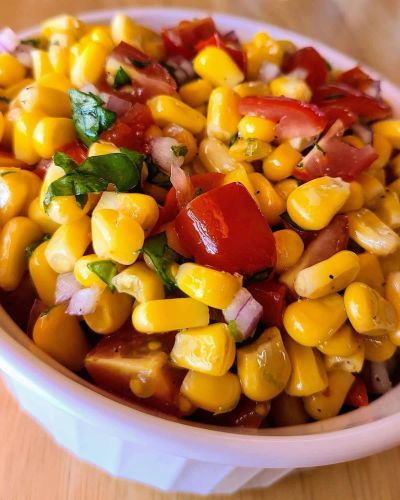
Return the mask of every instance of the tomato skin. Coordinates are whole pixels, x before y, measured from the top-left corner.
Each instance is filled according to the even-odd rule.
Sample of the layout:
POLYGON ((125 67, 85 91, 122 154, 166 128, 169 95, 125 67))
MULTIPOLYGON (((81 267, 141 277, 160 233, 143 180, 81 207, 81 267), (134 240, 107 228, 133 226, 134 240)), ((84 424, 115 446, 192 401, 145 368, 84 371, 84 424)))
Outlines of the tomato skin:
POLYGON ((254 201, 246 189, 239 183, 232 183, 214 189, 197 197, 181 210, 175 220, 175 225, 178 236, 183 245, 194 256, 197 263, 215 268, 219 270, 247 275, 251 275, 259 271, 274 267, 276 260, 276 248, 272 232, 254 201))
POLYGON ((179 55, 187 59, 192 59, 196 53, 195 46, 200 42, 209 38, 217 31, 213 20, 211 17, 200 19, 196 19, 192 21, 188 21, 184 20, 178 23, 178 25, 172 28, 166 28, 161 31, 161 34, 167 54, 171 56, 179 55))
POLYGON ((246 74, 246 68, 247 64, 245 52, 238 47, 233 46, 229 45, 229 39, 225 41, 225 38, 220 36, 218 33, 214 33, 211 37, 196 44, 196 50, 199 52, 208 46, 215 46, 222 49, 227 52, 241 70, 246 74))
POLYGON ((88 152, 86 147, 79 141, 76 141, 63 146, 58 151, 63 152, 69 156, 79 165, 87 159, 88 152))
POLYGON ((312 89, 325 83, 328 75, 328 68, 325 59, 312 47, 306 47, 296 51, 296 52, 290 55, 283 66, 283 70, 285 73, 289 73, 297 69, 304 69, 307 73, 306 81, 312 89))
POLYGON ((368 399, 368 395, 366 385, 362 378, 355 374, 355 380, 348 393, 346 397, 345 403, 350 406, 357 407, 368 406, 369 402, 368 399))
POLYGON ((375 82, 380 83, 373 79, 358 66, 351 69, 340 74, 336 81, 339 83, 343 83, 363 92, 372 84, 375 82))
POLYGON ((265 326, 270 327, 275 326, 279 328, 283 328, 283 311, 286 305, 286 299, 287 287, 282 283, 271 280, 263 280, 265 281, 254 282, 247 286, 247 288, 257 302, 261 304, 263 308, 263 314, 261 320, 265 326))

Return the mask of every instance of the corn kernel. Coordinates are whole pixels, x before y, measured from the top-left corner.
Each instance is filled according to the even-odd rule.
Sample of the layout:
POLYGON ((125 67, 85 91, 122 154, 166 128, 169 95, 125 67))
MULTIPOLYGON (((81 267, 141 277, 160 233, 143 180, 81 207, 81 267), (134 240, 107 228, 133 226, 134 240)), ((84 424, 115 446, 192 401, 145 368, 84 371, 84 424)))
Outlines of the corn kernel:
POLYGON ((68 47, 64 47, 55 45, 50 45, 48 49, 48 53, 50 62, 52 66, 53 71, 58 74, 68 77, 70 73, 70 50, 68 47))
POLYGON ((297 164, 302 159, 302 155, 287 143, 283 143, 276 148, 263 162, 263 171, 265 176, 270 180, 276 182, 291 176, 294 169, 297 164))
MULTIPOLYGON (((387 184, 386 183, 386 169, 384 168, 377 168, 372 166, 366 170, 366 174, 370 175, 380 182, 383 185, 387 184)), ((373 204, 375 200, 371 203, 373 204)))
POLYGON ((310 88, 304 80, 300 78, 291 76, 281 76, 272 80, 269 84, 270 85, 271 95, 276 96, 283 96, 303 101, 309 102, 311 99, 312 93, 310 88))
POLYGON ((264 159, 270 154, 272 150, 272 146, 265 142, 261 141, 257 139, 246 139, 240 138, 234 142, 234 143, 229 149, 229 155, 238 161, 245 161, 251 162, 264 159))
POLYGON ((397 322, 396 327, 388 332, 388 336, 391 342, 397 346, 400 346, 400 273, 397 269, 396 271, 390 272, 387 277, 385 287, 385 296, 387 300, 391 303, 394 308, 396 312, 397 318, 397 322))
POLYGON ((249 178, 253 187, 262 213, 270 225, 274 225, 278 223, 280 219, 279 216, 285 211, 286 205, 285 200, 281 197, 268 180, 260 173, 255 172, 249 174, 249 178))
POLYGON ((119 153, 120 149, 112 144, 108 143, 107 143, 96 142, 92 143, 88 150, 88 157, 99 156, 115 153, 119 153))
POLYGON ((377 216, 388 226, 393 229, 398 229, 400 226, 400 201, 397 193, 391 190, 386 190, 384 194, 379 197, 374 206, 374 211, 377 216))
POLYGON ((29 206, 28 211, 28 217, 32 220, 37 223, 44 233, 48 233, 53 234, 59 226, 59 225, 50 218, 43 209, 40 203, 40 198, 36 196, 32 201, 29 206))
POLYGON ((212 89, 212 85, 207 81, 203 79, 199 78, 200 79, 193 80, 185 84, 180 87, 179 92, 181 99, 187 104, 192 107, 197 107, 201 105, 206 103, 209 99, 212 89))
POLYGON ((210 137, 214 137, 227 143, 237 132, 238 124, 241 118, 238 110, 239 98, 230 88, 224 87, 217 87, 211 92, 208 103, 207 122, 207 135, 210 137))
POLYGON ((398 179, 400 176, 400 153, 394 156, 394 157, 391 161, 391 170, 395 178, 398 179))
POLYGON ((388 360, 393 356, 397 349, 397 346, 391 342, 390 338, 386 335, 379 337, 368 337, 366 336, 362 339, 365 346, 365 359, 371 362, 384 362, 388 360))
POLYGON ((105 282, 98 276, 94 272, 89 269, 88 264, 91 264, 95 262, 100 262, 105 260, 93 254, 89 254, 81 257, 76 261, 74 266, 73 273, 76 280, 84 287, 90 287, 96 285, 101 291, 107 286, 105 282))
POLYGON ((39 298, 47 305, 52 307, 55 303, 55 294, 57 274, 48 264, 45 256, 45 252, 48 245, 48 241, 45 241, 36 248, 29 259, 29 272, 39 298))
POLYGON ((379 261, 382 271, 384 277, 386 278, 391 272, 395 272, 399 270, 400 268, 400 249, 397 249, 396 251, 391 254, 388 255, 383 257, 379 257, 379 261))
POLYGON ((207 170, 211 172, 217 172, 226 174, 235 170, 242 165, 245 168, 246 172, 253 172, 254 170, 250 163, 243 162, 239 162, 230 156, 228 148, 225 144, 214 137, 202 139, 199 148, 199 156, 202 163, 207 170))
POLYGON ((387 119, 389 120, 384 120, 376 122, 372 125, 372 129, 375 134, 379 134, 386 138, 394 148, 399 149, 400 147, 400 120, 396 119, 387 119))
POLYGON ((234 91, 241 97, 252 96, 269 96, 270 94, 269 85, 265 82, 255 80, 257 81, 247 81, 240 84, 234 87, 234 91))
POLYGON ((144 302, 152 300, 159 300, 164 299, 164 284, 158 273, 149 268, 144 262, 137 262, 118 274, 112 279, 112 283, 120 293, 125 293, 132 296, 139 302, 144 302))
POLYGON ((99 334, 109 334, 114 332, 121 328, 128 319, 132 309, 132 298, 126 294, 112 293, 108 287, 102 291, 94 312, 90 314, 84 315, 84 320, 92 330, 99 334))
POLYGON ((258 197, 255 193, 256 189, 255 189, 251 180, 244 167, 241 165, 233 171, 226 174, 223 181, 224 186, 226 184, 235 183, 239 182, 245 187, 258 206, 259 204, 258 197))
POLYGON ((208 46, 197 54, 193 61, 194 70, 200 77, 209 82, 214 86, 224 86, 233 88, 244 80, 245 76, 227 52, 217 47, 212 46, 208 46))
POLYGON ((365 253, 358 254, 358 258, 360 266, 360 269, 354 281, 362 282, 366 284, 375 289, 378 293, 383 294, 384 277, 380 263, 378 258, 374 255, 367 252, 363 252, 365 253))
POLYGON ((36 49, 31 52, 32 64, 32 69, 34 80, 38 81, 41 78, 49 73, 53 72, 54 70, 50 61, 49 56, 47 51, 36 49))
POLYGON ((33 112, 41 112, 48 115, 56 117, 65 117, 67 118, 71 116, 71 107, 69 98, 67 94, 54 88, 44 87, 35 83, 25 88, 19 95, 19 100, 24 111, 32 113, 33 112))
MULTIPOLYGON (((388 138, 380 134, 375 132, 373 135, 372 145, 379 157, 372 163, 371 167, 376 168, 382 168, 386 166, 390 159, 392 152, 393 148, 391 143, 388 138)), ((400 132, 400 126, 399 128, 399 134, 400 132)))
POLYGON ((245 116, 241 118, 238 124, 238 129, 240 136, 245 139, 257 139, 266 142, 270 142, 274 140, 275 136, 275 123, 270 120, 255 116, 245 116))
POLYGON ((299 185, 299 182, 295 179, 289 178, 281 181, 275 184, 275 189, 278 194, 285 200, 289 197, 290 193, 296 189, 299 185))
POLYGON ((341 210, 344 213, 350 212, 356 210, 362 209, 364 202, 364 193, 361 185, 357 181, 353 181, 349 183, 350 193, 349 197, 343 206, 341 210))
POLYGON ((191 132, 187 130, 182 127, 175 124, 167 125, 163 130, 163 135, 169 137, 176 139, 179 143, 185 145, 187 148, 187 152, 184 157, 184 165, 186 165, 193 161, 197 154, 197 142, 195 138, 191 132))
POLYGON ((10 54, 5 52, 0 54, 0 87, 8 87, 17 83, 22 80, 25 76, 26 71, 23 65, 19 62, 17 58, 10 54))
POLYGON ((49 72, 42 76, 37 80, 38 85, 45 87, 49 87, 60 91, 66 93, 72 88, 72 84, 70 80, 66 76, 53 72, 49 72))
POLYGON ((90 32, 90 39, 94 42, 98 43, 104 46, 108 52, 112 51, 114 47, 114 43, 111 34, 111 29, 107 26, 99 26, 93 28, 90 32))
POLYGON ((358 176, 356 180, 361 186, 363 190, 364 198, 364 202, 365 206, 369 207, 373 205, 378 196, 380 196, 384 193, 385 189, 382 183, 377 179, 373 176, 364 172, 358 176))
POLYGON ((270 415, 275 426, 281 426, 300 425, 306 423, 309 419, 309 418, 304 409, 302 399, 298 397, 290 396, 284 392, 283 392, 271 401, 271 410, 270 415))
POLYGON ((56 151, 62 146, 75 140, 76 136, 75 127, 73 121, 68 118, 55 118, 45 117, 39 121, 34 130, 33 138, 34 142, 34 147, 39 155, 44 158, 51 158, 56 151))
POLYGON ((13 150, 16 158, 30 165, 34 164, 39 161, 40 157, 34 146, 33 135, 34 130, 38 122, 43 118, 43 114, 40 112, 22 112, 16 120, 13 129, 13 150))
POLYGON ((275 231, 273 234, 275 240, 277 256, 277 261, 275 267, 276 271, 279 273, 293 266, 300 258, 304 250, 304 244, 302 239, 295 231, 287 229, 275 231))
POLYGON ((332 355, 324 357, 324 362, 325 366, 328 371, 337 369, 345 371, 351 373, 360 373, 363 367, 365 359, 365 347, 364 343, 360 342, 356 350, 351 354, 346 356, 332 355))
POLYGON ((102 44, 95 42, 90 42, 84 47, 82 51, 77 57, 74 63, 71 67, 71 71, 70 76, 72 84, 79 87, 89 83, 97 83, 103 72, 108 51, 102 44))
POLYGON ((359 347, 361 340, 350 325, 346 323, 339 330, 326 340, 317 345, 317 349, 324 354, 330 356, 351 356, 359 347))
POLYGON ((77 38, 81 37, 83 35, 84 27, 83 23, 78 19, 72 16, 63 14, 52 18, 47 19, 41 26, 41 31, 42 35, 46 38, 50 38, 54 33, 61 33, 68 34, 77 38))
POLYGON ((206 124, 206 119, 202 114, 175 98, 171 96, 160 95, 152 98, 147 102, 154 120, 156 124, 162 127, 169 124, 174 123, 196 134, 200 133, 204 128, 206 124))
POLYGON ((283 47, 279 42, 274 40, 266 33, 257 33, 250 43, 244 44, 244 49, 246 53, 247 61, 247 76, 249 80, 253 80, 257 79, 263 64, 273 63, 278 66, 281 66, 284 55, 284 51, 283 47))

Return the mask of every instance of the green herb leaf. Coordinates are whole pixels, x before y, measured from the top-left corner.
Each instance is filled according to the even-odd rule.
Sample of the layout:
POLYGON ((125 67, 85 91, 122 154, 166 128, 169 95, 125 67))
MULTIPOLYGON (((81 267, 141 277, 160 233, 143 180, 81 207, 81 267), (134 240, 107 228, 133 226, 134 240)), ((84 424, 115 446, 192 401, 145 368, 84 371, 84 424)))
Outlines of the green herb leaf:
POLYGON ((237 133, 231 137, 229 141, 229 147, 233 146, 232 145, 236 143, 239 138, 239 134, 237 133))
POLYGON ((174 146, 176 145, 171 146, 171 149, 173 153, 176 157, 181 157, 185 156, 188 152, 188 149, 186 145, 182 145, 181 144, 174 146))
POLYGON ((179 258, 178 254, 168 247, 165 233, 161 233, 146 240, 141 251, 150 258, 150 259, 168 291, 171 291, 175 286, 175 282, 168 273, 168 268, 171 263, 176 262, 179 258))
POLYGON ((50 234, 45 234, 41 239, 32 243, 25 248, 25 254, 27 258, 30 258, 32 255, 34 251, 39 245, 48 240, 52 237, 51 236, 50 234))
POLYGON ((204 190, 201 188, 197 188, 194 193, 195 198, 196 197, 199 196, 204 193, 204 190))
POLYGON ((148 169, 148 175, 147 180, 148 182, 159 186, 166 189, 170 189, 171 187, 170 177, 158 168, 156 164, 152 160, 150 156, 147 156, 145 161, 148 169))
POLYGON ((39 48, 41 45, 41 40, 38 38, 34 38, 36 39, 27 39, 21 40, 20 44, 27 45, 34 47, 35 48, 39 48))
POLYGON ((254 274, 244 279, 244 283, 246 286, 252 283, 265 280, 268 278, 272 271, 272 268, 267 268, 254 274))
POLYGON ((6 176, 10 174, 13 174, 17 172, 16 170, 8 170, 0 173, 0 177, 2 177, 6 176))
POLYGON ((228 328, 231 334, 235 341, 235 342, 239 342, 241 339, 241 337, 238 330, 237 325, 235 320, 232 320, 228 321, 228 328))
POLYGON ((117 273, 117 265, 110 260, 105 260, 103 261, 98 261, 92 262, 87 264, 88 269, 98 276, 103 282, 107 284, 107 285, 113 293, 117 290, 112 283, 112 279, 117 273))
POLYGON ((55 164, 55 165, 60 166, 64 170, 66 174, 75 173, 73 172, 77 169, 78 165, 70 156, 65 153, 61 152, 56 152, 53 156, 53 160, 55 164))
POLYGON ((101 98, 91 93, 86 93, 70 88, 69 93, 72 109, 72 116, 78 135, 85 145, 89 146, 98 139, 101 133, 109 129, 114 123, 116 119, 116 114, 102 107, 104 103, 101 98))
POLYGON ((317 150, 324 154, 326 154, 326 151, 317 143, 315 143, 315 146, 317 150))
POLYGON ((10 101, 10 99, 5 96, 0 95, 0 102, 9 103, 10 101))
POLYGON ((151 60, 145 61, 141 61, 131 58, 129 58, 130 62, 137 68, 141 69, 146 67, 150 65, 152 61, 151 60))
POLYGON ((332 100, 339 99, 345 97, 345 95, 341 93, 335 93, 337 94, 332 94, 325 97, 324 96, 324 100, 332 100))
POLYGON ((130 77, 122 67, 123 66, 120 66, 115 75, 113 86, 114 89, 118 89, 123 86, 131 83, 131 79, 130 77))

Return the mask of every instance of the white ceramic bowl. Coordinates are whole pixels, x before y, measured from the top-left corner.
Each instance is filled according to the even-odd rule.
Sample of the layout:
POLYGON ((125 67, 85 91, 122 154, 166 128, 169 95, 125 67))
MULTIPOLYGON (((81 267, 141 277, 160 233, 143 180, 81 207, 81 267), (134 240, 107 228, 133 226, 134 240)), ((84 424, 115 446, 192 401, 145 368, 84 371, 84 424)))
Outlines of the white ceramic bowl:
MULTIPOLYGON (((199 493, 229 493, 241 488, 270 485, 294 468, 324 465, 359 458, 400 444, 400 385, 369 406, 326 421, 286 428, 254 430, 237 430, 217 428, 164 419, 127 406, 68 371, 34 346, 31 341, 0 308, 0 367, 7 385, 24 409, 48 431, 56 441, 80 458, 96 465, 114 475, 133 480, 165 490, 199 493)), ((276 27, 246 19, 223 15, 212 15, 223 32, 234 28, 242 40, 249 39, 255 32, 266 30, 274 37, 291 39, 300 46, 313 45, 336 67, 351 68, 355 61, 317 42, 276 27)), ((159 8, 125 9, 137 21, 156 29, 174 24, 183 18, 202 17, 211 13, 198 11, 159 8)), ((383 82, 383 93, 394 105, 397 114, 400 109, 400 91, 388 82, 383 82)), ((87 22, 108 22, 115 11, 101 11, 80 16, 87 22)), ((33 29, 22 34, 25 36, 35 34, 33 29)))

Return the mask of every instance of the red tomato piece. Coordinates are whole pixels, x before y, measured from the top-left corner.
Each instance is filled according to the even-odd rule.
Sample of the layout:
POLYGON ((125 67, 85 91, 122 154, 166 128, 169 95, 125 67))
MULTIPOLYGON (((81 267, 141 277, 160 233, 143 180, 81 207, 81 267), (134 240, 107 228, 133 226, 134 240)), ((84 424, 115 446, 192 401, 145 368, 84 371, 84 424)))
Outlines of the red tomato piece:
POLYGON ((263 314, 261 320, 265 326, 270 327, 275 326, 279 328, 283 326, 282 317, 283 319, 283 313, 286 303, 286 298, 287 288, 283 283, 279 283, 272 280, 263 280, 265 281, 254 282, 247 286, 248 289, 258 303, 262 305, 263 309, 263 314))
POLYGON ((208 46, 215 46, 222 49, 227 52, 241 70, 245 73, 246 71, 246 56, 245 52, 238 47, 232 44, 230 34, 228 34, 230 38, 229 37, 227 41, 217 33, 214 33, 211 37, 196 44, 196 48, 197 52, 199 52, 208 46))
POLYGON ((197 197, 181 210, 175 220, 175 225, 179 238, 183 245, 194 256, 197 263, 210 266, 220 270, 247 275, 251 275, 259 271, 274 267, 276 260, 276 249, 272 232, 254 201, 246 189, 239 183, 232 183, 214 189, 197 197))
POLYGON ((328 67, 324 58, 312 47, 306 47, 296 51, 288 57, 283 67, 283 72, 288 73, 300 69, 305 71, 307 75, 305 80, 312 89, 325 83, 328 75, 328 67))
POLYGON ((75 162, 79 165, 87 159, 88 152, 86 147, 80 141, 76 141, 63 146, 58 150, 64 153, 71 157, 75 162))
POLYGON ((353 407, 357 407, 368 406, 369 403, 368 399, 368 395, 365 383, 361 377, 355 374, 355 380, 348 393, 345 402, 346 404, 353 407))
POLYGON ((375 80, 369 75, 362 70, 359 66, 353 68, 340 74, 337 79, 337 83, 343 83, 352 87, 360 91, 365 92, 372 85, 379 84, 379 81, 375 80))
POLYGON ((327 122, 325 115, 316 105, 285 97, 255 96, 248 96, 241 99, 239 103, 239 112, 244 115, 257 116, 268 119, 278 123, 275 129, 278 136, 283 139, 287 138, 302 137, 312 137, 318 135, 325 129, 327 122))

